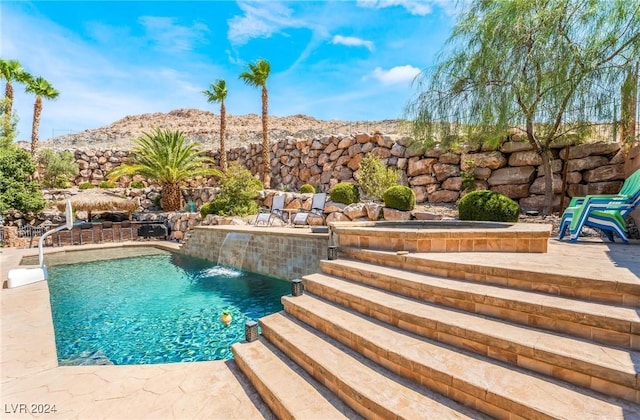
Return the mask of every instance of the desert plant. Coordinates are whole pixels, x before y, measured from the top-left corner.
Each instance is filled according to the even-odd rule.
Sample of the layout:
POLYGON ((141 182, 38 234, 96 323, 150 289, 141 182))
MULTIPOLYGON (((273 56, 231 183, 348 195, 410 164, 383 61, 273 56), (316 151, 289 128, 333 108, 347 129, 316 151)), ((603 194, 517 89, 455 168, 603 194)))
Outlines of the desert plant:
POLYGON ((358 187, 354 184, 347 182, 341 182, 336 185, 330 190, 329 194, 330 198, 333 202, 340 203, 348 205, 350 204, 359 202, 360 196, 358 187))
POLYGON ((138 189, 145 188, 145 184, 141 181, 134 181, 129 184, 130 188, 134 188, 138 189))
POLYGON ((46 203, 43 198, 42 193, 37 183, 30 178, 35 170, 35 166, 29 154, 14 144, 11 144, 6 147, 0 148, 0 214, 11 208, 13 208, 21 212, 37 212, 43 209, 46 203))
POLYGON ((258 179, 254 178, 250 171, 244 168, 237 162, 233 162, 228 167, 228 169, 221 174, 220 183, 220 191, 212 201, 202 206, 200 211, 204 218, 207 214, 215 214, 223 216, 244 216, 258 213, 258 206, 255 200, 262 187, 262 183, 258 179))
POLYGON ((305 184, 300 187, 300 193, 309 193, 314 194, 316 191, 315 187, 313 185, 307 184, 305 184))
POLYGON ((395 185, 386 190, 383 195, 383 199, 386 207, 393 209, 404 211, 409 211, 414 209, 416 202, 416 197, 414 192, 410 187, 399 185, 395 185))
POLYGON ((187 144, 184 132, 178 131, 156 129, 149 133, 143 133, 143 136, 135 140, 136 145, 133 151, 135 155, 135 160, 133 164, 122 165, 112 170, 108 175, 108 180, 112 182, 125 175, 141 175, 149 179, 156 180, 160 183, 162 188, 161 199, 161 208, 166 211, 176 211, 182 209, 182 201, 181 184, 188 178, 198 176, 218 176, 222 174, 219 170, 207 168, 204 164, 212 164, 211 160, 204 156, 204 151, 199 149, 200 145, 196 143, 187 144))
POLYGON ((37 162, 40 168, 42 175, 42 185, 48 187, 65 188, 69 186, 70 182, 78 173, 78 166, 75 161, 74 156, 71 152, 67 151, 56 152, 50 149, 43 149, 38 155, 37 162))
POLYGON ((387 167, 379 157, 373 154, 368 154, 360 163, 358 171, 358 185, 362 188, 363 192, 367 197, 379 200, 383 200, 383 195, 387 189, 397 184, 400 178, 400 172, 396 170, 387 167))
POLYGON ((79 189, 83 190, 87 189, 91 189, 95 187, 94 186, 92 183, 88 182, 84 182, 79 185, 79 189))
POLYGON ((520 209, 518 204, 510 198, 496 192, 483 190, 481 191, 474 191, 466 195, 460 199, 458 204, 459 218, 463 220, 510 222, 517 222, 520 209))
POLYGON ((219 137, 220 145, 219 151, 220 161, 220 166, 223 171, 227 169, 227 157, 225 145, 226 117, 226 108, 224 103, 228 93, 226 81, 222 79, 219 79, 210 85, 210 90, 201 91, 206 96, 209 103, 213 103, 220 102, 220 139, 219 137))
POLYGON ((107 181, 101 181, 98 185, 99 188, 110 189, 115 188, 115 183, 107 181))

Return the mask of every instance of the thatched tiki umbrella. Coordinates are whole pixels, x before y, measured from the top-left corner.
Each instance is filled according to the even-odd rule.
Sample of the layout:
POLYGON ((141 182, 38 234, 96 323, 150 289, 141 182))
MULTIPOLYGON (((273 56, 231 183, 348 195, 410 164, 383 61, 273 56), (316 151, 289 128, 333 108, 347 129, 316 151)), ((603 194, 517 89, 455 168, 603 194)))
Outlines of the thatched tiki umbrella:
MULTIPOLYGON (((136 210, 140 205, 138 199, 127 199, 108 191, 100 190, 84 190, 78 194, 70 197, 69 199, 75 211, 88 211, 88 221, 91 221, 91 211, 127 211, 129 214, 129 219, 132 220, 132 212, 136 210)), ((66 200, 57 203, 56 206, 61 211, 65 210, 66 200)))

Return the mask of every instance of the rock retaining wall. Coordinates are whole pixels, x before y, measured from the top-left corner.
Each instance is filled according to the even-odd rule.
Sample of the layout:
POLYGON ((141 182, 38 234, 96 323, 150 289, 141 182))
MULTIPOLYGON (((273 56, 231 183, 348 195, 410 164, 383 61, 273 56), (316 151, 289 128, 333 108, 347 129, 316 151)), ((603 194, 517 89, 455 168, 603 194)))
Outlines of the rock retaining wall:
MULTIPOLYGON (((496 151, 475 150, 471 148, 459 153, 444 152, 437 148, 424 150, 405 137, 389 136, 376 133, 372 135, 329 136, 305 140, 290 138, 271 145, 272 183, 295 191, 303 184, 308 183, 325 192, 340 181, 355 182, 359 165, 365 155, 372 153, 382 158, 389 167, 399 169, 402 175, 401 182, 409 186, 415 191, 418 203, 431 202, 454 202, 459 199, 462 188, 462 175, 473 174, 477 188, 500 192, 519 202, 523 210, 538 210, 542 208, 544 193, 544 171, 541 158, 527 142, 506 142, 496 151)), ((624 179, 624 159, 618 143, 591 143, 552 149, 554 159, 551 166, 555 196, 554 207, 559 207, 563 186, 563 174, 566 169, 566 186, 564 191, 565 197, 613 193, 619 190, 624 179)), ((74 155, 81 169, 75 184, 86 182, 98 184, 109 170, 133 158, 129 152, 109 150, 76 150, 74 155)), ((254 174, 259 174, 263 167, 260 144, 251 144, 228 151, 229 161, 237 160, 254 174)), ((189 188, 215 185, 215 179, 191 179, 189 188)), ((148 186, 154 186, 146 180, 136 177, 120 179, 119 186, 126 187, 132 180, 142 180, 148 186)), ((218 162, 217 153, 211 156, 218 162)), ((195 198, 200 205, 203 198, 195 198)))

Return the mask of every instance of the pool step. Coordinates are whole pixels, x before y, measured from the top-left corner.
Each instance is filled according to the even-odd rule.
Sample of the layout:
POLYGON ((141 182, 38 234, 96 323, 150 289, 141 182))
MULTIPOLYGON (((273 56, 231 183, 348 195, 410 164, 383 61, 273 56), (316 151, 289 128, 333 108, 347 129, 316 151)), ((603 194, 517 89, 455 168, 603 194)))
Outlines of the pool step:
POLYGON ((357 311, 362 314, 418 335, 476 353, 506 362, 610 395, 635 401, 639 387, 635 362, 640 360, 640 353, 628 350, 600 345, 557 334, 547 332, 416 300, 326 274, 312 274, 303 278, 306 291, 327 300, 357 311))
POLYGON ((279 418, 330 419, 356 419, 360 417, 326 388, 312 378, 281 352, 263 338, 251 343, 237 343, 232 346, 232 351, 236 362, 242 371, 247 377, 273 412, 279 418))
MULTIPOLYGON (((639 405, 620 400, 604 398, 598 394, 477 355, 471 355, 461 350, 442 345, 361 315, 310 295, 283 298, 285 311, 308 325, 364 355, 381 366, 433 391, 497 418, 556 418, 560 419, 581 418, 634 418, 640 416, 639 405)), ((343 359, 342 351, 330 351, 325 348, 317 334, 308 331, 304 333, 297 323, 287 322, 283 315, 278 314, 275 323, 270 316, 264 321, 263 334, 306 369, 318 373, 327 383, 347 377, 351 378, 349 371, 352 361, 343 359), (337 359, 345 360, 341 364, 337 359)), ((374 384, 362 378, 356 381, 359 396, 363 387, 371 386, 373 393, 389 398, 397 394, 387 385, 374 384)), ((428 411, 421 409, 413 415, 398 415, 407 418, 423 418, 428 411)), ((442 417, 437 415, 429 415, 432 419, 442 417)))
POLYGON ((511 267, 507 264, 495 263, 490 257, 482 264, 465 262, 461 254, 454 254, 455 261, 451 261, 452 256, 448 254, 448 258, 439 258, 438 253, 413 253, 398 256, 396 252, 346 247, 340 247, 341 256, 362 261, 434 275, 508 287, 598 302, 634 307, 640 306, 640 283, 624 281, 606 276, 597 276, 590 273, 551 273, 548 265, 538 268, 532 264, 527 269, 511 267))
MULTIPOLYGON (((260 319, 263 336, 329 389, 363 417, 384 419, 395 418, 415 419, 420 418, 446 419, 483 418, 482 414, 459 405, 439 395, 430 392, 404 379, 373 364, 361 355, 351 350, 320 333, 312 330, 297 320, 283 313, 278 313, 260 319)), ((287 390, 293 397, 300 395, 299 390, 288 384, 287 390)))
POLYGON ((321 266, 324 273, 362 283, 374 287, 417 299, 536 328, 540 328, 590 340, 604 344, 618 346, 635 350, 640 350, 640 315, 636 309, 570 299, 562 297, 507 288, 429 275, 352 260, 321 260, 321 266))

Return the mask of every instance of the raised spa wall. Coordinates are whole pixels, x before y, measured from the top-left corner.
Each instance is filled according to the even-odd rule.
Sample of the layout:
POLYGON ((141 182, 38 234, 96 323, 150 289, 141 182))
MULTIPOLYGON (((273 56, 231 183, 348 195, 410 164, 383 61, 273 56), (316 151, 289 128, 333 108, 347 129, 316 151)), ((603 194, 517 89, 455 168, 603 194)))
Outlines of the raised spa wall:
POLYGON ((329 234, 312 233, 307 229, 260 228, 253 226, 229 226, 196 226, 183 246, 181 250, 185 254, 218 262, 223 244, 227 238, 226 249, 234 247, 233 242, 244 242, 240 247, 246 247, 243 258, 234 258, 237 264, 230 264, 247 271, 287 280, 291 280, 321 271, 319 261, 327 258, 327 250, 329 243, 329 234))

